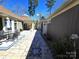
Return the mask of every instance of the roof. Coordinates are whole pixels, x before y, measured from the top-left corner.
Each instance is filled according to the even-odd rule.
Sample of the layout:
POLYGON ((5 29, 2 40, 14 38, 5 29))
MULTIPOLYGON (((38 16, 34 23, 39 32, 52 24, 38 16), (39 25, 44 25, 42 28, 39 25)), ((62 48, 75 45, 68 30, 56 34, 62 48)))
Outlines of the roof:
POLYGON ((19 18, 19 16, 18 16, 10 11, 11 10, 6 9, 2 6, 0 6, 0 13, 3 14, 16 18, 19 18))
POLYGON ((20 16, 20 19, 26 23, 32 22, 30 17, 28 16, 20 16))
POLYGON ((75 6, 79 4, 79 0, 69 0, 63 4, 58 10, 48 17, 48 19, 54 18, 55 17, 65 12, 75 6))
POLYGON ((2 6, 0 6, 0 15, 5 16, 7 16, 15 18, 20 21, 22 21, 26 23, 29 22, 31 22, 31 18, 27 16, 19 16, 13 13, 9 10, 5 8, 2 6))

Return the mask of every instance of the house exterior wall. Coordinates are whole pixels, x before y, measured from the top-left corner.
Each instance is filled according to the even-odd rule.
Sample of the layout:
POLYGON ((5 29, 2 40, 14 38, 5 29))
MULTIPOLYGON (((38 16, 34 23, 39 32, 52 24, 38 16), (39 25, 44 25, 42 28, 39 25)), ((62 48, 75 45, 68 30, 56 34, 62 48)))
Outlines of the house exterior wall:
POLYGON ((48 36, 52 38, 53 39, 58 39, 63 37, 67 35, 71 35, 71 34, 75 33, 79 34, 79 5, 78 5, 74 7, 59 15, 53 18, 52 19, 50 24, 48 24, 47 31, 48 36))
POLYGON ((16 21, 12 18, 10 18, 10 24, 8 24, 7 19, 4 17, 2 17, 3 31, 4 29, 6 33, 8 29, 7 28, 7 24, 10 25, 11 29, 8 30, 12 33, 15 33, 15 30, 21 31, 19 30, 23 29, 23 27, 22 22, 18 21, 16 21))
POLYGON ((45 34, 46 36, 47 32, 47 23, 43 23, 43 34, 45 34))
POLYGON ((15 29, 14 20, 11 21, 12 33, 15 33, 15 29))
POLYGON ((10 29, 8 30, 13 33, 15 32, 15 24, 14 25, 15 21, 13 19, 9 19, 10 20, 10 24, 8 24, 7 19, 5 17, 2 17, 2 20, 3 20, 3 30, 6 30, 4 32, 7 32, 8 29, 8 26, 10 26, 10 29), (8 25, 7 24, 8 24, 8 25))
POLYGON ((46 34, 46 30, 47 26, 43 23, 43 34, 46 34))
POLYGON ((18 22, 18 26, 19 30, 23 30, 22 22, 18 22))

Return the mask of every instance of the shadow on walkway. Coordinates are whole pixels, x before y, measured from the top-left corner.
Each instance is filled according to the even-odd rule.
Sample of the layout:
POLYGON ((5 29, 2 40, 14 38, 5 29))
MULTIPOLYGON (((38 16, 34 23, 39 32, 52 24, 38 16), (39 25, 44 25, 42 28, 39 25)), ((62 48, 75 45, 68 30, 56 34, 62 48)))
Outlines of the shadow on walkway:
POLYGON ((39 31, 37 31, 34 37, 32 44, 26 57, 26 59, 53 59, 52 56, 52 55, 46 43, 42 37, 39 31))

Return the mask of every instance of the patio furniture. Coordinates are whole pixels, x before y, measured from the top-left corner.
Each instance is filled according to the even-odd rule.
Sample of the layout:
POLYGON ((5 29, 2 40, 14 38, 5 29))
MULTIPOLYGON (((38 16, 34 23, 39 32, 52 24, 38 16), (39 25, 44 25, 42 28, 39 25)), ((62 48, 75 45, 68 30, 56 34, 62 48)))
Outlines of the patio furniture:
POLYGON ((6 38, 6 34, 5 36, 4 31, 0 31, 0 40, 4 38, 6 38))
POLYGON ((1 46, 2 42, 6 41, 7 36, 4 34, 4 31, 0 31, 0 44, 1 46))
POLYGON ((8 37, 12 34, 8 32, 4 32, 3 30, 1 31, 0 32, 0 42, 7 41, 9 41, 10 37, 8 37))
POLYGON ((13 33, 13 37, 12 38, 13 40, 19 36, 20 32, 19 33, 16 29, 15 33, 13 33))

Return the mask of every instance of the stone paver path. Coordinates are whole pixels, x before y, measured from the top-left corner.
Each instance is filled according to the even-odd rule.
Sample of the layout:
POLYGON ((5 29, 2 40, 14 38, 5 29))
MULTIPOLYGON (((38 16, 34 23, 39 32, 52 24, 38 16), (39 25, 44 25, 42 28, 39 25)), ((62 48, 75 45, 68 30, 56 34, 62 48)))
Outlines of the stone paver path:
POLYGON ((44 40, 40 34, 41 33, 35 30, 28 30, 30 31, 25 31, 21 32, 21 35, 19 35, 23 37, 19 39, 18 40, 12 47, 5 51, 6 50, 0 51, 0 59, 53 59, 51 55, 50 51, 44 40))
POLYGON ((35 35, 32 43, 29 51, 27 57, 26 55, 26 59, 53 59, 52 56, 52 55, 46 43, 42 37, 39 31, 37 31, 35 35))
POLYGON ((0 59, 26 59, 26 57, 28 54, 28 52, 30 48, 32 42, 36 32, 36 30, 32 31, 30 30, 28 31, 26 30, 21 32, 19 37, 16 43, 11 47, 7 50, 1 50, 0 53, 0 59), (21 37, 22 35, 22 39, 21 37))

